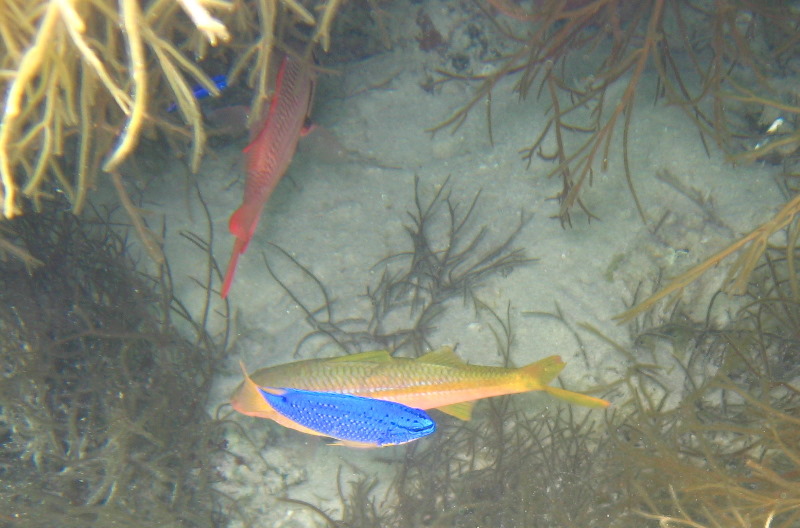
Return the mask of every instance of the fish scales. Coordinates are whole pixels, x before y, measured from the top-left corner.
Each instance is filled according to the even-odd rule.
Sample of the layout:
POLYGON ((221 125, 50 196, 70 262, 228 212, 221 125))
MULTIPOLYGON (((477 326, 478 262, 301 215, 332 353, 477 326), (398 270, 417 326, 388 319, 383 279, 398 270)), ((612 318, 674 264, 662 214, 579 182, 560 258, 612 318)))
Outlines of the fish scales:
POLYGON ((222 298, 227 297, 237 268, 239 258, 246 250, 255 232, 264 206, 291 162, 311 107, 314 81, 310 66, 301 59, 286 55, 281 63, 275 89, 264 119, 255 127, 255 137, 245 150, 247 170, 247 178, 242 204, 229 219, 229 230, 236 238, 220 292, 222 298))
POLYGON ((541 383, 515 369, 485 366, 474 366, 463 363, 451 366, 435 364, 408 358, 391 358, 391 361, 333 361, 313 359, 259 370, 252 374, 253 381, 260 386, 282 386, 308 390, 342 393, 377 398, 423 409, 449 405, 455 403, 505 394, 509 394, 541 389, 541 383))
POLYGON ((260 124, 260 131, 247 150, 247 172, 248 176, 245 188, 245 200, 261 201, 265 192, 270 193, 288 168, 296 149, 298 137, 308 115, 313 85, 310 68, 301 61, 287 56, 281 72, 280 84, 264 122, 260 124))

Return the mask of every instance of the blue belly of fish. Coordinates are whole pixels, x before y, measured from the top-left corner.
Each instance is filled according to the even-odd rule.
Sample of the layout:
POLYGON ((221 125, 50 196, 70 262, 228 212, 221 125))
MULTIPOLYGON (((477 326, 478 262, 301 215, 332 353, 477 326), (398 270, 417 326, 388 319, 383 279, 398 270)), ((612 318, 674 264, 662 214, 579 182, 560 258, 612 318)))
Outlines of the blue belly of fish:
POLYGON ((436 428, 435 423, 426 412, 397 403, 352 395, 280 388, 281 394, 274 394, 260 389, 263 396, 276 412, 303 426, 322 434, 336 439, 379 446, 403 444, 433 433, 436 428))

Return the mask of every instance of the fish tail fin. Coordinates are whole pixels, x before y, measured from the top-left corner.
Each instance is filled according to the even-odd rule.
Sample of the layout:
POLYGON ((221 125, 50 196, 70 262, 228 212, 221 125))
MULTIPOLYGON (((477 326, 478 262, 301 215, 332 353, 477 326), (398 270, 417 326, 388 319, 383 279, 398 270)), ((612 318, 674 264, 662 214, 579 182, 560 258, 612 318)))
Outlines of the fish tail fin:
POLYGON ((236 238, 242 241, 240 249, 240 253, 244 253, 256 230, 262 210, 263 205, 254 203, 244 202, 231 216, 229 222, 229 230, 236 238))
POLYGON ((237 238, 234 243, 234 246, 225 275, 220 293, 221 298, 225 299, 228 295, 235 273, 238 263, 239 257, 242 252, 240 248, 242 244, 242 240, 237 238))
POLYGON ((551 395, 572 404, 575 404, 592 408, 605 408, 611 405, 609 401, 579 393, 551 386, 547 386, 544 390, 551 395))
POLYGON ((523 367, 520 370, 528 379, 532 386, 529 390, 543 390, 552 380, 556 378, 566 365, 558 355, 553 355, 523 367))
POLYGON ((238 412, 245 415, 269 418, 274 412, 265 399, 259 390, 259 388, 249 376, 243 363, 240 362, 244 380, 231 399, 231 406, 238 412))
POLYGON ((245 252, 254 234, 257 227, 261 212, 261 207, 245 203, 234 212, 229 221, 229 230, 236 237, 233 249, 226 272, 221 291, 221 298, 226 298, 230 289, 240 255, 245 252))
POLYGON ((555 387, 549 385, 558 375, 566 365, 560 357, 561 356, 554 355, 521 368, 522 372, 528 376, 530 381, 533 386, 530 390, 542 390, 558 398, 570 403, 595 408, 603 408, 611 405, 608 401, 579 393, 555 387))

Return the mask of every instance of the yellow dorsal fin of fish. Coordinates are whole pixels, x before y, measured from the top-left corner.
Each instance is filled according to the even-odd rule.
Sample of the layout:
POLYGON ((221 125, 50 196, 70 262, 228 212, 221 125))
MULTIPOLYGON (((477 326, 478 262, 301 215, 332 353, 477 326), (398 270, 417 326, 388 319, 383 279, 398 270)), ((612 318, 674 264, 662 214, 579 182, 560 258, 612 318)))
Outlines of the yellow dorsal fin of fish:
POLYGON ((385 350, 377 350, 373 351, 369 351, 352 354, 339 357, 328 360, 329 363, 348 362, 386 362, 391 361, 392 358, 389 352, 385 350))
POLYGON ((463 402, 435 408, 442 412, 464 421, 468 421, 471 420, 472 411, 476 402, 474 401, 470 401, 466 402, 463 402))
POLYGON ((452 348, 447 346, 445 346, 420 356, 416 361, 424 363, 435 364, 435 365, 457 367, 464 366, 466 363, 456 355, 452 348))

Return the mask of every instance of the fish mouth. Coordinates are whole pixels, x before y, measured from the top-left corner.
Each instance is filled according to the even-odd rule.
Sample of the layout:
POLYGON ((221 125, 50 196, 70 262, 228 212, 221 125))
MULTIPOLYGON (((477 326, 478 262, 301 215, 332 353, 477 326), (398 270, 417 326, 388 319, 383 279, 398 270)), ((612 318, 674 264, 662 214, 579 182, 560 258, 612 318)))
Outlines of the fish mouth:
MULTIPOLYGON (((421 436, 425 436, 432 433, 436 431, 436 423, 432 420, 423 422, 413 425, 405 425, 401 427, 412 434, 421 436)), ((396 424, 400 428, 400 424, 396 424)))

